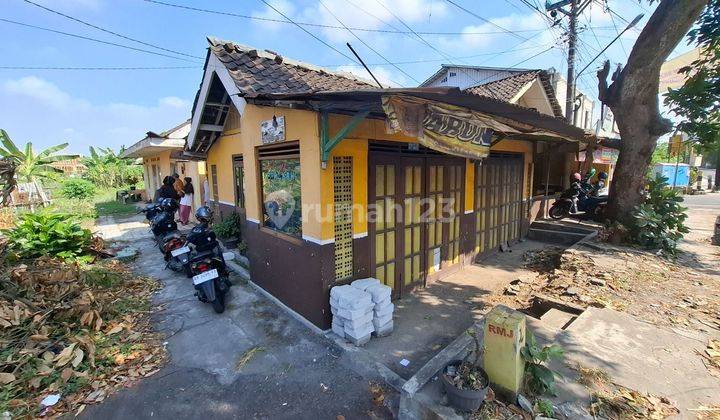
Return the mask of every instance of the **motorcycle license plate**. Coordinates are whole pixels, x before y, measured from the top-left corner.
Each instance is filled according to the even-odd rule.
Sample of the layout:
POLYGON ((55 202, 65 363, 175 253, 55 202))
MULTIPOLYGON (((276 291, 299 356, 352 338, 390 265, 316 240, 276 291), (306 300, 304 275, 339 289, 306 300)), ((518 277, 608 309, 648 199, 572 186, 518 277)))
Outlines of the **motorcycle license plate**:
POLYGON ((207 271, 194 276, 193 277, 193 284, 196 285, 209 281, 218 277, 219 277, 219 275, 217 269, 213 269, 208 271, 207 271))
POLYGON ((171 253, 172 257, 176 257, 183 254, 190 252, 190 251, 189 247, 185 246, 171 251, 171 253))

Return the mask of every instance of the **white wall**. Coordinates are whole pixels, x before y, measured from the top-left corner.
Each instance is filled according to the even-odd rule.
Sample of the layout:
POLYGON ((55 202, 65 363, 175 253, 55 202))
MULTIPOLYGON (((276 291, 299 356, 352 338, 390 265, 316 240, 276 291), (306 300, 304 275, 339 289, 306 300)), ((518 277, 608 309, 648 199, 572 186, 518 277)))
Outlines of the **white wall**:
POLYGON ((508 70, 488 69, 471 69, 463 68, 449 67, 444 69, 436 78, 426 85, 426 87, 457 87, 462 90, 471 87, 505 78, 522 71, 513 72, 508 70))

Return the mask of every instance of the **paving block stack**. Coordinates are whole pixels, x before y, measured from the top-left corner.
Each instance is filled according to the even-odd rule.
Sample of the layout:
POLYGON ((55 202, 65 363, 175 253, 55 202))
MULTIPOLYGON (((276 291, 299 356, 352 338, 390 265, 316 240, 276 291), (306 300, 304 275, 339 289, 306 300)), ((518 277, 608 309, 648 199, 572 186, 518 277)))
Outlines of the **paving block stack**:
POLYGON ((331 311, 333 315, 332 329, 337 335, 346 339, 357 346, 365 345, 369 340, 374 330, 373 322, 374 314, 374 305, 371 294, 349 285, 332 287, 330 296, 331 311))
POLYGON ((351 285, 370 294, 374 305, 373 312, 373 317, 374 335, 381 337, 389 335, 393 330, 393 318, 394 304, 391 303, 391 297, 392 289, 382 284, 378 279, 372 278, 353 281, 351 285))

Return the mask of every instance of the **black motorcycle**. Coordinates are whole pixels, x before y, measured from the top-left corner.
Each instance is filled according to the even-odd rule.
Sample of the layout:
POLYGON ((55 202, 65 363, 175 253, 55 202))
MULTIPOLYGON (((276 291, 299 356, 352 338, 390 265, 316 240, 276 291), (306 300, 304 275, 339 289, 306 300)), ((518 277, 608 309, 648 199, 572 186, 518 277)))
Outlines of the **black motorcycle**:
POLYGON ((222 313, 225 308, 225 296, 230 287, 229 274, 224 258, 215 233, 209 228, 213 215, 212 210, 204 206, 197 210, 196 217, 200 223, 191 230, 186 239, 186 245, 190 250, 187 262, 185 266, 187 276, 192 278, 197 298, 203 302, 211 303, 216 313, 222 313))
POLYGON ((177 229, 177 224, 175 220, 175 213, 178 209, 178 205, 176 201, 170 198, 166 198, 161 200, 158 205, 160 209, 155 209, 155 215, 150 222, 150 227, 155 241, 160 251, 164 255, 169 254, 168 247, 169 244, 181 240, 181 236, 177 229))
POLYGON ((584 189, 578 196, 577 208, 578 214, 571 214, 573 195, 572 190, 566 190, 553 204, 549 210, 549 215, 552 219, 559 220, 571 216, 581 216, 598 221, 602 221, 604 210, 609 198, 608 196, 590 196, 584 189))

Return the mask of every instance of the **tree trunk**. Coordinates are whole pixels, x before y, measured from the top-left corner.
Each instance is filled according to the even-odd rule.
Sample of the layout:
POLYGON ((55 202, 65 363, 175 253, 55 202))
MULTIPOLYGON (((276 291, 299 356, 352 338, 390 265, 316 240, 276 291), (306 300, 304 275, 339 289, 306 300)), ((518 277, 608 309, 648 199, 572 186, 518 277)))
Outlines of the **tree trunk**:
POLYGON ((709 0, 662 0, 639 36, 622 71, 613 77, 614 82, 608 87, 607 78, 610 69, 609 62, 598 72, 599 86, 599 99, 613 111, 622 139, 618 161, 614 173, 608 212, 610 218, 626 223, 631 220, 634 207, 642 202, 641 192, 645 183, 645 177, 658 138, 672 129, 672 122, 660 116, 658 99, 659 89, 659 77, 661 66, 686 34, 698 17, 709 0))

